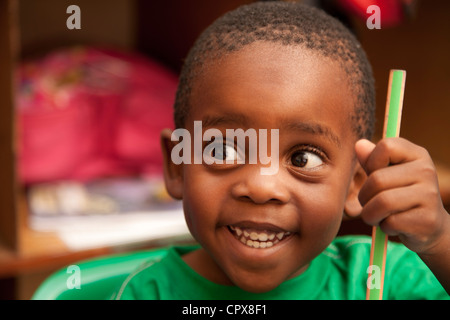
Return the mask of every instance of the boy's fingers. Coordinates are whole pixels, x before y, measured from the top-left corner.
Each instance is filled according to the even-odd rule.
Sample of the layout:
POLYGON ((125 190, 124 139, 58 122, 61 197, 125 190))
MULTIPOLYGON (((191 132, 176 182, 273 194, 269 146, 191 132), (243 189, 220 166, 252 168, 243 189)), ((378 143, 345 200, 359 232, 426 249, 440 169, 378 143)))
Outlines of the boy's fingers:
POLYGON ((373 150, 375 149, 376 145, 370 141, 365 139, 360 139, 362 140, 357 141, 355 145, 355 151, 359 162, 363 168, 365 170, 366 170, 365 166, 368 159, 373 150))
POLYGON ((368 175, 377 170, 391 165, 403 163, 411 161, 428 156, 426 150, 402 138, 384 138, 373 148, 371 153, 367 155, 369 149, 368 140, 359 140, 355 146, 356 152, 362 166, 368 175))
POLYGON ((365 204, 361 213, 361 217, 365 223, 374 226, 378 226, 384 220, 389 217, 419 206, 413 199, 417 199, 418 195, 421 191, 420 187, 414 185, 406 187, 387 190, 381 192, 372 198, 365 204))
POLYGON ((386 190, 408 186, 418 182, 419 176, 410 174, 412 172, 420 172, 420 163, 415 162, 404 163, 402 166, 389 166, 372 172, 359 191, 358 198, 360 202, 363 206, 373 197, 379 193, 386 190))

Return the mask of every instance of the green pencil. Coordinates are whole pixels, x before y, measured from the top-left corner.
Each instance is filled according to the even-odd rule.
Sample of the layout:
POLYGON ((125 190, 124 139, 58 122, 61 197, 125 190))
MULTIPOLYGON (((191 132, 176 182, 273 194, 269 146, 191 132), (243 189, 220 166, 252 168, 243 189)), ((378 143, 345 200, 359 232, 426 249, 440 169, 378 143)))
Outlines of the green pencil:
MULTIPOLYGON (((368 271, 369 275, 367 282, 367 300, 382 300, 383 294, 383 288, 385 269, 388 238, 386 234, 378 227, 373 227, 372 234, 372 242, 370 258, 370 263, 368 271)), ((399 137, 402 110, 406 75, 406 71, 402 70, 390 70, 388 92, 387 97, 383 135, 384 138, 395 137, 399 137)))

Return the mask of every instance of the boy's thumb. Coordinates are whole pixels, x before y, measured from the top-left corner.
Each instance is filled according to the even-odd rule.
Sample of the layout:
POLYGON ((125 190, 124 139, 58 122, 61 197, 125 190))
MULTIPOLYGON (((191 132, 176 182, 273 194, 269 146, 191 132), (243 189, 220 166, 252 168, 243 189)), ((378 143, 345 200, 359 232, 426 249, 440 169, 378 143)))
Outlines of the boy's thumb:
POLYGON ((362 139, 357 141, 355 145, 355 149, 356 155, 360 164, 362 167, 366 172, 366 174, 370 174, 367 171, 366 165, 368 158, 369 160, 370 155, 375 148, 376 145, 370 141, 366 139, 362 139))

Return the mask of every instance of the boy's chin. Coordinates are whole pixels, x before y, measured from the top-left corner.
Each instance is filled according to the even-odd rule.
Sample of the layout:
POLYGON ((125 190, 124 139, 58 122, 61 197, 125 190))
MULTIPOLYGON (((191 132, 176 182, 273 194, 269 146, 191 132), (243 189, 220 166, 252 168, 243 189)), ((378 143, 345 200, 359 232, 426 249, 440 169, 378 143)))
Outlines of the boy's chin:
POLYGON ((270 274, 258 275, 252 274, 237 278, 238 279, 231 279, 233 283, 241 289, 248 292, 253 293, 263 293, 268 292, 278 287, 285 279, 275 279, 270 274))

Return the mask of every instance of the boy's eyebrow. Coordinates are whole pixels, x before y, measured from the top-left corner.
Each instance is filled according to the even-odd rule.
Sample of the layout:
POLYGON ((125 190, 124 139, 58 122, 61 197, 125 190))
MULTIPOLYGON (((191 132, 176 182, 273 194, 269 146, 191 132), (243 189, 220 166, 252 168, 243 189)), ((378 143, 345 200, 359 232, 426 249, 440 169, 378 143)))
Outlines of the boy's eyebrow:
POLYGON ((232 114, 228 114, 217 116, 207 116, 202 119, 202 127, 206 128, 211 127, 215 127, 215 126, 227 124, 240 125, 244 127, 247 123, 248 121, 247 117, 241 114, 237 114, 233 113, 232 114))
MULTIPOLYGON (((341 147, 341 142, 338 136, 334 133, 332 129, 327 126, 317 122, 312 121, 304 122, 293 121, 289 119, 282 122, 282 129, 302 131, 313 134, 317 134, 323 136, 335 144, 339 147, 341 147)), ((202 119, 202 127, 207 128, 225 124, 230 125, 239 125, 243 127, 247 127, 249 120, 245 115, 233 113, 217 116, 207 116, 202 119)))
POLYGON ((341 142, 338 136, 334 133, 332 129, 322 124, 315 122, 297 122, 289 120, 282 126, 289 130, 298 130, 314 134, 322 135, 334 143, 339 147, 341 147, 341 142))

